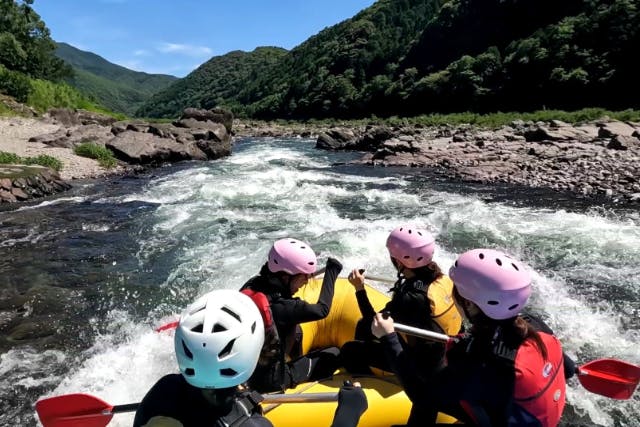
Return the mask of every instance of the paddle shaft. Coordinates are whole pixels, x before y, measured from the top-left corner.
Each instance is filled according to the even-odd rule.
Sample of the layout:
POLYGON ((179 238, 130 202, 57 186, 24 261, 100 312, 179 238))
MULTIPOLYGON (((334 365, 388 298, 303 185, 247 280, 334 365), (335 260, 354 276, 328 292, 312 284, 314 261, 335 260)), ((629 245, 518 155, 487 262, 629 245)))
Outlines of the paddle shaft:
MULTIPOLYGON (((327 393, 288 394, 283 393, 279 394, 264 394, 262 403, 269 404, 276 403, 280 404, 285 403, 308 403, 329 402, 338 401, 338 393, 327 393)), ((103 411, 102 415, 114 414, 119 413, 136 411, 141 403, 131 403, 129 404, 116 405, 109 411, 107 410, 103 411)))
POLYGON ((401 332, 410 335, 431 340, 436 341, 445 342, 446 344, 451 338, 447 335, 431 331, 410 326, 396 323, 394 323, 394 328, 397 332, 401 332))

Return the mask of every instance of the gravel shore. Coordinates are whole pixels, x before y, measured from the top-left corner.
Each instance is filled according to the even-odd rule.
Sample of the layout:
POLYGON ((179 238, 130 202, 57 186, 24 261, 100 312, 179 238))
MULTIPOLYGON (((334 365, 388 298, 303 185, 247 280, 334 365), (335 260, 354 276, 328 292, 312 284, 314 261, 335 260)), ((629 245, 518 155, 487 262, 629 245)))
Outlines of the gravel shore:
POLYGON ((101 167, 96 160, 83 157, 74 154, 71 148, 51 147, 39 142, 28 142, 31 137, 54 132, 62 127, 58 124, 54 124, 42 119, 15 117, 0 117, 0 151, 12 153, 22 157, 33 157, 41 155, 48 155, 61 161, 64 164, 59 176, 64 180, 69 180, 89 178, 94 178, 114 173, 113 171, 101 167))

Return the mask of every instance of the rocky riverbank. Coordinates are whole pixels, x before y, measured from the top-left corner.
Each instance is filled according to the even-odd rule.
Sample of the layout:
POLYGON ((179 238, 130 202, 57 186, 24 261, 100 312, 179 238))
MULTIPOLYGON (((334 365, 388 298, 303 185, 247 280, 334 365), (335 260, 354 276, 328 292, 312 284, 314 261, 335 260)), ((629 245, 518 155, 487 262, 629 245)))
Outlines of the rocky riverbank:
MULTIPOLYGON (((24 156, 50 155, 61 160, 64 165, 59 177, 61 181, 69 182, 76 179, 95 178, 114 173, 125 173, 144 166, 189 159, 201 160, 214 159, 231 154, 232 137, 295 137, 316 139, 316 147, 320 149, 361 151, 364 155, 356 162, 377 167, 395 166, 428 169, 454 180, 487 184, 504 183, 535 188, 546 188, 569 193, 581 198, 603 199, 615 203, 640 203, 640 124, 603 119, 599 121, 572 125, 558 121, 534 122, 515 121, 509 125, 494 129, 481 128, 470 125, 426 127, 417 125, 392 127, 381 125, 356 126, 347 124, 336 126, 299 123, 289 124, 233 120, 230 115, 222 111, 187 109, 182 118, 172 123, 116 122, 112 119, 78 112, 55 111, 42 119, 0 118, 0 150, 24 156), (75 155, 72 148, 85 141, 91 141, 111 149, 120 160, 118 168, 108 170, 103 168, 94 160, 75 155)), ((46 186, 57 190, 58 186, 46 186)))
POLYGON ((184 160, 201 160, 216 159, 231 154, 231 129, 233 118, 230 112, 222 110, 208 110, 186 109, 181 118, 171 123, 149 123, 141 121, 117 121, 111 117, 84 111, 57 109, 40 118, 28 118, 20 117, 0 118, 0 152, 11 153, 23 158, 47 155, 60 161, 63 166, 59 173, 52 170, 45 172, 31 166, 16 164, 0 168, 0 202, 23 201, 52 194, 69 188, 73 180, 127 173, 149 166, 184 160), (113 168, 104 168, 96 160, 76 155, 73 149, 82 143, 90 143, 109 149, 119 161, 113 168))
POLYGON ((375 126, 360 128, 338 127, 319 132, 316 147, 329 150, 357 150, 366 152, 358 162, 375 166, 395 166, 430 169, 457 181, 489 184, 504 183, 535 188, 546 188, 571 193, 577 197, 605 199, 615 203, 640 203, 640 124, 603 119, 597 122, 572 125, 558 121, 536 123, 516 121, 507 126, 490 130, 469 126, 444 126, 432 128, 413 126, 391 128, 375 126))

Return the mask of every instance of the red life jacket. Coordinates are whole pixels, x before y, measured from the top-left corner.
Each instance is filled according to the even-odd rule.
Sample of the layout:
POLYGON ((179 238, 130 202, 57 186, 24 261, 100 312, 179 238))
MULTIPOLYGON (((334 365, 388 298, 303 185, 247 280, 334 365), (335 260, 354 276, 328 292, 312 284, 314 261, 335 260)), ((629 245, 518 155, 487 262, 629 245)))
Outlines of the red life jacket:
POLYGON ((265 340, 259 358, 258 364, 264 366, 273 364, 274 362, 284 358, 281 341, 273 317, 270 306, 270 302, 268 298, 264 293, 249 288, 245 288, 240 291, 251 298, 258 308, 263 319, 265 332, 265 340))
MULTIPOLYGON (((529 339, 524 341, 517 351, 514 362, 515 378, 514 399, 517 407, 527 419, 529 415, 537 420, 542 427, 556 427, 560 420, 565 404, 566 388, 564 373, 562 348, 558 339, 552 335, 539 332, 547 351, 547 360, 543 359, 539 349, 533 341, 529 339)), ((513 414, 515 418, 519 418, 517 414, 513 414)))

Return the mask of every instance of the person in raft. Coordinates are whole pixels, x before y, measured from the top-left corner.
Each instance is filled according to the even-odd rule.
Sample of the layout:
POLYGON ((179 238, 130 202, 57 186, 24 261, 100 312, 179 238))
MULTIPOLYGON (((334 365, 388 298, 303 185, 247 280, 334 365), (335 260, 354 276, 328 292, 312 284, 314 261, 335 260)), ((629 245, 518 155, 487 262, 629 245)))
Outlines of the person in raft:
POLYGON ((248 382, 251 387, 263 393, 291 388, 302 382, 317 380, 331 376, 340 364, 338 347, 333 347, 319 350, 303 355, 301 350, 302 336, 301 323, 316 321, 327 317, 331 308, 336 280, 342 269, 341 263, 331 257, 327 259, 321 290, 316 304, 292 296, 316 273, 317 258, 312 248, 305 242, 291 238, 276 240, 269 252, 267 261, 262 267, 258 275, 250 279, 240 290, 262 293, 268 301, 269 316, 273 319, 274 326, 268 330, 258 366, 248 382))
MULTIPOLYGON (((462 323, 462 317, 455 306, 452 296, 453 283, 441 270, 433 258, 435 247, 435 239, 429 232, 413 225, 403 225, 396 228, 389 234, 386 244, 391 260, 397 272, 397 281, 391 290, 393 294, 391 299, 382 310, 399 322, 407 325, 450 335, 459 334, 462 323)), ((356 340, 345 343, 341 349, 341 358, 344 366, 349 372, 357 374, 371 374, 371 366, 387 371, 393 370, 386 358, 382 345, 371 333, 371 325, 375 312, 369 300, 364 286, 365 278, 360 269, 353 269, 348 278, 356 291, 356 296, 362 317, 356 330, 356 340)), ((436 369, 442 366, 445 348, 444 344, 408 336, 399 338, 406 355, 415 361, 414 366, 418 367, 414 374, 421 378, 427 377, 436 369)), ((421 408, 417 405, 412 405, 410 419, 422 419, 421 408)))
POLYGON ((556 337, 537 330, 519 314, 526 304, 531 292, 531 278, 524 265, 501 252, 490 249, 475 249, 461 254, 449 272, 454 282, 454 299, 472 326, 468 333, 453 339, 447 352, 447 366, 425 380, 415 377, 413 361, 406 357, 394 330, 393 319, 377 314, 372 325, 372 333, 381 339, 393 369, 406 389, 422 391, 411 396, 413 403, 424 407, 432 416, 422 421, 422 425, 434 425, 438 411, 452 415, 467 424, 478 426, 525 426, 554 427, 558 425, 565 403, 565 380, 562 346, 556 337))
MULTIPOLYGON (((254 371, 264 339, 264 328, 261 314, 251 298, 235 290, 215 290, 199 298, 182 313, 175 333, 174 344, 180 373, 165 375, 147 393, 140 404, 135 415, 133 427, 200 427, 225 426, 248 427, 272 427, 272 423, 262 415, 260 404, 262 395, 241 386, 254 371)), ((355 427, 361 415, 367 408, 366 396, 360 387, 344 386, 338 392, 338 406, 335 412, 332 427, 355 427)))
MULTIPOLYGON (((397 272, 397 281, 391 290, 392 298, 381 311, 394 317, 398 322, 415 327, 453 335, 459 333, 462 323, 462 317, 456 308, 451 294, 453 285, 450 279, 442 273, 438 265, 432 260, 436 241, 430 233, 413 225, 403 225, 395 229, 389 234, 386 244, 391 260, 397 272)), ((361 269, 354 269, 347 278, 354 288, 362 317, 358 324, 355 341, 345 343, 340 351, 343 363, 350 373, 371 374, 370 367, 391 370, 380 344, 371 333, 371 325, 375 312, 368 298, 364 284, 366 278, 361 269)), ((420 361, 424 371, 429 372, 440 365, 444 352, 444 344, 434 343, 408 336, 401 340, 403 346, 420 361)))

